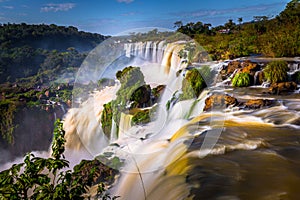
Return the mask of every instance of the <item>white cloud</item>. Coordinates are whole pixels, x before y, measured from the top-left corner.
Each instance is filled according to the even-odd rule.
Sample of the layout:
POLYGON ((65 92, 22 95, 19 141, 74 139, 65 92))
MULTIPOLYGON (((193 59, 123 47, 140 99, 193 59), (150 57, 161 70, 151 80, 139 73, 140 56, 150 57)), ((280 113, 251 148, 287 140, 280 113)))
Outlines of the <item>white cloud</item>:
POLYGON ((8 9, 14 9, 14 7, 12 6, 2 6, 3 8, 8 9))
POLYGON ((173 15, 185 17, 189 16, 195 17, 214 16, 222 15, 230 13, 236 13, 255 12, 266 11, 271 9, 279 5, 281 5, 281 3, 274 3, 270 4, 262 4, 245 7, 240 7, 228 9, 208 10, 200 10, 192 12, 185 12, 187 11, 182 12, 170 13, 173 15))
POLYGON ((123 3, 130 3, 134 1, 135 0, 117 0, 118 2, 123 3))
POLYGON ((73 3, 66 3, 56 4, 50 3, 52 4, 47 4, 43 7, 41 8, 41 12, 54 12, 63 11, 67 11, 75 7, 77 5, 73 3))
POLYGON ((137 14, 137 12, 129 12, 121 14, 121 16, 133 16, 137 14))

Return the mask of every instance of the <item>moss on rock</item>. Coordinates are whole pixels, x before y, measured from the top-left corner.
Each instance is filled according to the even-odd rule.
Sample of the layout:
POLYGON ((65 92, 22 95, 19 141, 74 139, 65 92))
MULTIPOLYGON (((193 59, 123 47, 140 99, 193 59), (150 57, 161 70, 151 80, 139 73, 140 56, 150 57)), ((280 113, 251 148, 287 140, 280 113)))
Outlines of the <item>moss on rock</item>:
POLYGON ((111 105, 111 102, 108 103, 103 105, 103 110, 101 116, 101 121, 102 129, 104 133, 107 137, 110 137, 110 134, 112 126, 112 121, 113 113, 111 105))
POLYGON ((137 112, 133 115, 131 123, 132 125, 136 125, 145 124, 151 121, 150 113, 150 109, 146 109, 148 110, 141 110, 137 112))
POLYGON ((194 68, 192 69, 187 71, 185 77, 182 82, 182 93, 180 97, 180 100, 185 100, 195 98, 197 98, 205 87, 207 86, 205 82, 205 81, 201 75, 201 74, 198 69, 194 68))

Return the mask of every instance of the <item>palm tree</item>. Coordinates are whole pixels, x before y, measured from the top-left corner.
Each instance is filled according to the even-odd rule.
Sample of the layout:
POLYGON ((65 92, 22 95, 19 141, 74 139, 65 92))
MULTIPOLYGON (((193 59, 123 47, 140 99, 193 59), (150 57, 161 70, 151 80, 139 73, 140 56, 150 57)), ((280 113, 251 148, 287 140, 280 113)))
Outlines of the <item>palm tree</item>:
POLYGON ((243 18, 241 17, 237 19, 239 20, 238 21, 241 26, 242 21, 243 23, 243 18))
POLYGON ((239 30, 241 30, 241 25, 243 21, 243 18, 241 16, 239 19, 238 17, 239 26, 239 30))

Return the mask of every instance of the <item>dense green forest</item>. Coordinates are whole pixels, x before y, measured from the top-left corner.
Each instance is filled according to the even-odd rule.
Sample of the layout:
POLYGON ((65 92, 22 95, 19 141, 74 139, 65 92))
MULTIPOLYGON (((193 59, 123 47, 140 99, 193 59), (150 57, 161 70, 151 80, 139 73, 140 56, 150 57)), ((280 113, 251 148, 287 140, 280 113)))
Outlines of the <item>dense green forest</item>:
MULTIPOLYGON (((14 136, 19 135, 25 130, 29 130, 32 128, 22 126, 23 119, 20 113, 26 114, 31 113, 32 116, 27 116, 27 118, 32 118, 37 117, 46 124, 48 123, 53 124, 53 112, 57 113, 58 117, 62 117, 63 113, 57 111, 59 106, 69 107, 71 103, 74 78, 78 69, 90 50, 91 50, 108 37, 99 34, 95 34, 79 31, 74 27, 70 27, 58 26, 53 24, 49 25, 42 24, 38 25, 30 25, 23 23, 21 24, 4 24, 0 25, 0 117, 0 134, 5 141, 0 140, 1 148, 6 149, 12 147, 5 142, 6 140, 10 145, 15 143, 14 136)), ((32 130, 34 135, 41 135, 46 134, 42 130, 50 130, 44 126, 41 130, 32 130)), ((30 124, 35 122, 26 122, 30 124)))
POLYGON ((25 78, 39 74, 45 74, 40 77, 42 82, 48 82, 44 79, 50 78, 50 74, 55 72, 60 73, 65 72, 62 70, 72 71, 72 68, 77 67, 78 68, 88 52, 101 42, 107 38, 106 36, 79 31, 74 27, 57 26, 53 24, 49 25, 28 25, 23 23, 21 24, 4 24, 0 26, 0 83, 3 83, 7 81, 14 82, 21 78, 25 78))
POLYGON ((243 18, 238 18, 236 24, 233 19, 229 19, 226 24, 215 27, 211 27, 211 24, 207 24, 202 22, 191 22, 184 25, 181 21, 174 22, 174 27, 180 32, 190 36, 201 45, 203 46, 205 50, 209 53, 214 60, 233 58, 258 54, 269 57, 285 57, 300 56, 300 2, 297 0, 292 0, 280 14, 273 18, 270 18, 266 16, 254 16, 252 22, 243 22, 243 18))

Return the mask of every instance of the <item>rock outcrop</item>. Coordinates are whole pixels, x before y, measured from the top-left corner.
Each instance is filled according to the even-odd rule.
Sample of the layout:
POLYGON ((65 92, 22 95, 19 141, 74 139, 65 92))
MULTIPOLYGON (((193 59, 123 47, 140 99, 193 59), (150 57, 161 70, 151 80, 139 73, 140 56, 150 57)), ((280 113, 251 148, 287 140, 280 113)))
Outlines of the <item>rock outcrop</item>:
POLYGON ((294 82, 282 82, 280 83, 273 83, 269 89, 269 92, 272 94, 280 94, 282 92, 292 92, 297 89, 297 84, 294 82))
POLYGON ((238 104, 238 103, 237 99, 231 96, 224 94, 213 94, 205 100, 205 106, 203 110, 206 111, 208 111, 214 109, 223 109, 229 106, 233 106, 238 104))
POLYGON ((261 108, 265 106, 268 106, 272 104, 272 101, 263 99, 252 99, 248 100, 245 104, 245 107, 248 108, 254 109, 261 108))

